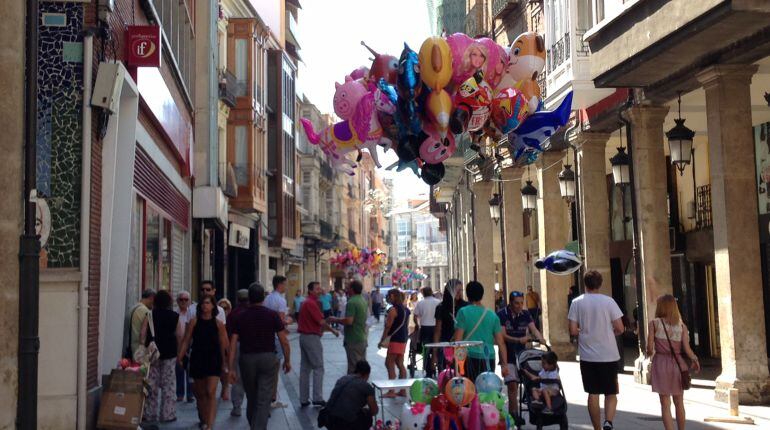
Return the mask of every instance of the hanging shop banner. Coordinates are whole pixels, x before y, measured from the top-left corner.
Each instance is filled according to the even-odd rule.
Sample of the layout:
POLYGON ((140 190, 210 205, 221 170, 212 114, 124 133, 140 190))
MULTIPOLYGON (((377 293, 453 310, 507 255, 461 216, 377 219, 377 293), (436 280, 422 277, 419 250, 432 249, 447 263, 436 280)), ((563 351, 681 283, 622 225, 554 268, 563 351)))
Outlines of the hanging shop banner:
POLYGON ((127 65, 137 67, 154 67, 159 68, 161 65, 161 39, 160 26, 128 26, 126 31, 127 65))
POLYGON ((250 228, 234 223, 230 223, 229 233, 228 238, 228 243, 230 246, 237 247, 245 249, 249 249, 250 243, 250 228))

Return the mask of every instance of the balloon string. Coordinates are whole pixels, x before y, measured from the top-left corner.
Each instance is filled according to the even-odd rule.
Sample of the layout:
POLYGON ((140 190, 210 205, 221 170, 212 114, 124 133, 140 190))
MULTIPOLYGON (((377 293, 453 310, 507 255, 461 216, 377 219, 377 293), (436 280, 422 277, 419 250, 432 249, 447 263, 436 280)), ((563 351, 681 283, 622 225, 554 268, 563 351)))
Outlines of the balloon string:
MULTIPOLYGON (((521 176, 517 178, 508 179, 496 178, 490 178, 490 181, 495 182, 517 182, 521 181, 524 177, 525 176, 521 176)), ((546 171, 559 164, 564 160, 557 160, 557 161, 546 167, 542 169, 542 171, 546 171)), ((474 173, 472 170, 466 167, 465 169, 470 173, 474 173)))

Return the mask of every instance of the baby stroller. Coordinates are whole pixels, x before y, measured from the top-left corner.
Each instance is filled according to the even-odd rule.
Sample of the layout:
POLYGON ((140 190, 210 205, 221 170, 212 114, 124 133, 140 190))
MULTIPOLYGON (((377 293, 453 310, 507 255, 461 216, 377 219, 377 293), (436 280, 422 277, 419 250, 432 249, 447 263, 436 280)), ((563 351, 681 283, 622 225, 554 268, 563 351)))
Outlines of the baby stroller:
POLYGON ((423 355, 423 348, 421 342, 420 343, 419 329, 415 329, 409 336, 408 362, 407 367, 409 378, 414 378, 417 370, 422 368, 422 366, 417 365, 422 363, 422 358, 418 358, 418 355, 423 355))
POLYGON ((524 412, 528 412, 529 422, 539 430, 546 426, 559 425, 560 430, 568 430, 567 405, 566 397, 560 380, 540 380, 534 381, 522 370, 525 370, 536 376, 542 369, 541 357, 546 351, 538 349, 528 349, 521 352, 517 358, 517 367, 519 371, 520 386, 519 387, 519 410, 522 417, 524 412), (548 414, 542 412, 544 407, 542 404, 533 404, 532 394, 532 388, 539 387, 541 382, 557 384, 559 388, 559 396, 552 396, 552 413, 548 414))

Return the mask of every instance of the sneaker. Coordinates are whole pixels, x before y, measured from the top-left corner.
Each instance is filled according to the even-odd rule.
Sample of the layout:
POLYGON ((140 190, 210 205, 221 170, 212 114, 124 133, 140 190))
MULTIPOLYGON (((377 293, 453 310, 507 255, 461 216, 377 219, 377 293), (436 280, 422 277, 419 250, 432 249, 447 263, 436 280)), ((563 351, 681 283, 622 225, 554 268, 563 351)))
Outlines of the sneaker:
POLYGON ((238 417, 242 416, 242 413, 240 408, 233 408, 231 411, 230 415, 234 417, 238 417))
POLYGON ((605 420, 603 424, 603 430, 612 430, 614 429, 613 424, 611 421, 605 420))
POLYGON ((314 406, 323 407, 325 407, 327 403, 323 400, 319 401, 314 401, 312 402, 314 406))
POLYGON ((276 400, 277 401, 272 402, 270 406, 272 408, 270 409, 281 408, 285 408, 288 406, 284 403, 276 400))

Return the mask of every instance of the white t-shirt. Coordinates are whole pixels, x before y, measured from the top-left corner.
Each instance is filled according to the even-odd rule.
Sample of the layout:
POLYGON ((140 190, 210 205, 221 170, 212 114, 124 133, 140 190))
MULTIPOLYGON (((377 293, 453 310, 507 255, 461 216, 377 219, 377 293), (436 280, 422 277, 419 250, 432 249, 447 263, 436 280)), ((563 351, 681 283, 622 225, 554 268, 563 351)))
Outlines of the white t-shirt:
POLYGON ((587 293, 574 299, 569 310, 568 319, 578 323, 580 330, 578 341, 580 360, 590 362, 611 362, 618 361, 620 356, 611 322, 624 316, 613 298, 599 293, 587 293))
MULTIPOLYGON (((541 369, 538 374, 539 378, 541 379, 556 380, 560 379, 558 370, 556 369, 550 371, 544 370, 546 369, 541 369)), ((544 389, 559 390, 559 385, 556 383, 550 382, 548 383, 541 383, 539 388, 544 389)))
POLYGON ((413 313, 418 319, 421 326, 431 327, 436 325, 435 312, 436 308, 441 302, 433 296, 429 296, 418 302, 413 313))
POLYGON ((265 299, 263 305, 269 309, 279 313, 283 313, 284 315, 288 315, 288 307, 287 302, 283 294, 276 291, 272 291, 265 299))

